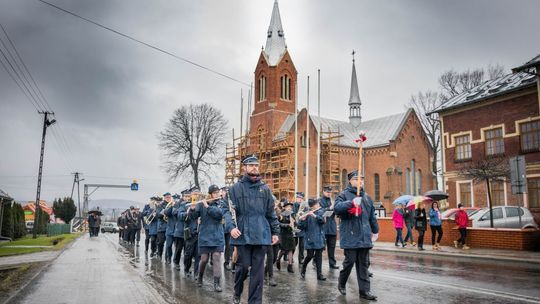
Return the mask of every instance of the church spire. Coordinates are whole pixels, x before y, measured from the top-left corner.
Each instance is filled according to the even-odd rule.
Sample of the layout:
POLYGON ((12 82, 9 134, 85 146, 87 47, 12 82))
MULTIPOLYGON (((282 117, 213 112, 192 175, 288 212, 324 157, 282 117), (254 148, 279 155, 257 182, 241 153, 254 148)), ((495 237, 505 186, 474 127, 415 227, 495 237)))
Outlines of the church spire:
POLYGON ((279 8, 277 0, 275 0, 274 4, 270 23, 267 34, 267 38, 266 45, 264 51, 268 60, 268 64, 271 66, 276 66, 286 50, 286 46, 284 34, 280 16, 279 8))
POLYGON ((361 98, 360 100, 358 85, 355 64, 355 60, 354 56, 356 52, 353 50, 352 54, 353 58, 352 72, 351 81, 350 96, 348 104, 349 106, 349 122, 356 127, 360 126, 361 120, 361 98))

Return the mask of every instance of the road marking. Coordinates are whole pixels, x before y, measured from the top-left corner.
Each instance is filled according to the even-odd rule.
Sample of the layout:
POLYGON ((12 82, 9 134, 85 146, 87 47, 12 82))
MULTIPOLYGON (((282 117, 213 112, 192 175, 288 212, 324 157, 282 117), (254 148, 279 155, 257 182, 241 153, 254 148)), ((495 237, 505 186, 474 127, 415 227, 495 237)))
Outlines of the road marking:
POLYGON ((500 291, 496 291, 477 287, 470 287, 456 284, 448 283, 437 283, 435 282, 416 279, 392 275, 377 272, 376 275, 378 278, 379 276, 393 279, 407 281, 418 283, 418 282, 430 285, 446 288, 450 288, 455 289, 461 291, 466 291, 499 297, 531 303, 538 303, 540 304, 540 300, 538 298, 512 293, 500 291))

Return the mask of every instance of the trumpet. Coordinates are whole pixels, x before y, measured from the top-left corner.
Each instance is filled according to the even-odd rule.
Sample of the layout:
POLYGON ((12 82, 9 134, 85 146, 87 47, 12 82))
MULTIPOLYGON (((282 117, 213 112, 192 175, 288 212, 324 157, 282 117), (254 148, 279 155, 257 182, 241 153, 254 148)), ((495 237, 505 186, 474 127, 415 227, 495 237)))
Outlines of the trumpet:
POLYGON ((209 199, 197 201, 196 200, 192 200, 192 202, 186 204, 186 207, 191 207, 189 206, 196 205, 202 203, 206 201, 208 203, 216 201, 221 199, 223 198, 219 197, 217 198, 209 199))
POLYGON ((156 202, 152 200, 149 204, 150 207, 153 211, 150 215, 142 217, 145 223, 145 224, 150 225, 155 218, 156 217, 156 213, 157 207, 156 202))
POLYGON ((164 210, 168 208, 174 204, 176 202, 173 200, 171 200, 161 212, 161 213, 163 216, 163 220, 166 222, 168 222, 168 215, 167 217, 164 213, 164 210))

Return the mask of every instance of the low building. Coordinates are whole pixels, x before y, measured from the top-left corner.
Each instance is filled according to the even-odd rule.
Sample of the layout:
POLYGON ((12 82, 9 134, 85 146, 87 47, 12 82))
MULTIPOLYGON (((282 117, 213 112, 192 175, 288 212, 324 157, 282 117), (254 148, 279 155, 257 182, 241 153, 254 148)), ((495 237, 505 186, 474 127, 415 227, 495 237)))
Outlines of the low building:
POLYGON ((433 112, 439 114, 441 123, 442 145, 442 158, 445 183, 445 188, 449 195, 449 203, 452 208, 460 203, 466 206, 479 207, 487 207, 487 187, 485 183, 476 183, 460 174, 464 168, 484 159, 496 157, 508 158, 522 154, 526 160, 526 172, 528 183, 528 193, 523 195, 513 195, 508 180, 492 181, 491 187, 492 206, 508 206, 523 205, 531 210, 538 221, 540 217, 540 117, 539 76, 540 54, 524 65, 514 69, 512 73, 488 81, 448 100, 433 112))

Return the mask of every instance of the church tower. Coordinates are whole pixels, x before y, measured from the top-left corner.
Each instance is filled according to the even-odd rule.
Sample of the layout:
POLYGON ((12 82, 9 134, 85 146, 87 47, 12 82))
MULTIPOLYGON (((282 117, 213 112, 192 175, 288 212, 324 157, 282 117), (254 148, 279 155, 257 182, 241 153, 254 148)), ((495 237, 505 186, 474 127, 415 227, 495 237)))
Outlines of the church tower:
POLYGON ((354 50, 352 54, 353 56, 352 72, 351 81, 350 96, 348 104, 349 106, 349 122, 357 128, 360 125, 362 117, 361 116, 361 98, 360 100, 358 85, 355 64, 355 60, 354 56, 355 54, 354 50))
POLYGON ((250 134, 252 138, 258 134, 264 134, 261 138, 266 138, 266 140, 261 140, 259 149, 263 145, 271 145, 272 140, 287 117, 287 116, 295 113, 296 105, 297 72, 287 48, 277 0, 274 3, 270 22, 267 33, 266 45, 261 51, 255 70, 254 77, 255 91, 253 96, 254 106, 250 119, 250 134))

